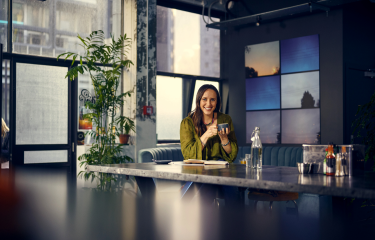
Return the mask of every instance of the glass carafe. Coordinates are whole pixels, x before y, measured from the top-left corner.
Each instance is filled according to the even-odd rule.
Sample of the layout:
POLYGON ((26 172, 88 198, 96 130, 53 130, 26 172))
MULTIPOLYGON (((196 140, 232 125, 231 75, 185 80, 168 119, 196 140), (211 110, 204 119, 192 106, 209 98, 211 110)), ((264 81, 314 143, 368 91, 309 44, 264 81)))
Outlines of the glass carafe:
POLYGON ((261 169, 262 167, 262 144, 260 138, 260 129, 259 127, 255 127, 255 130, 253 131, 251 141, 252 139, 251 153, 251 157, 252 167, 256 169, 261 169))

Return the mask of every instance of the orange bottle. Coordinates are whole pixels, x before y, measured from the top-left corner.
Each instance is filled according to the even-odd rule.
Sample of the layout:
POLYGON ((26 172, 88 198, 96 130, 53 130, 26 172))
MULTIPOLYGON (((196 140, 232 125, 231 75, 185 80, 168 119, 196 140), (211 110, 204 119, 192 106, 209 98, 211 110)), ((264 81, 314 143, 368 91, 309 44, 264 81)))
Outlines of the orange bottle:
POLYGON ((327 176, 335 176, 336 166, 336 159, 333 150, 333 145, 329 145, 328 148, 328 153, 326 157, 327 160, 326 173, 327 176))

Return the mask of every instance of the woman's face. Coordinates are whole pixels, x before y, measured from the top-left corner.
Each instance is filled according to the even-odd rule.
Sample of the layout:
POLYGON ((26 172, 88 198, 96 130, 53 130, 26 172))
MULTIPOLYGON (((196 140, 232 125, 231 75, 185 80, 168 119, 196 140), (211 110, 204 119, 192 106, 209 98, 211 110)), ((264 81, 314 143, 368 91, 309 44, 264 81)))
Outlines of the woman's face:
POLYGON ((204 115, 212 115, 216 107, 217 103, 217 95, 215 91, 211 89, 207 89, 204 93, 200 101, 200 107, 204 115))

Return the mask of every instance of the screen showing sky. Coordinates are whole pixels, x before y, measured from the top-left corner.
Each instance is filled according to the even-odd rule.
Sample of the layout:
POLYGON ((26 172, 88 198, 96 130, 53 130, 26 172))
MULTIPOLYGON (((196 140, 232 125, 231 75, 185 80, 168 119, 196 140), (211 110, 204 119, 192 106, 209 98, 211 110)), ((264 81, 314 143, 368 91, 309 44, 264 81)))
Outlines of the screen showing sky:
POLYGON ((319 35, 312 35, 308 36, 290 39, 280 41, 281 63, 281 74, 288 73, 297 72, 319 70, 319 35))
POLYGON ((262 143, 275 144, 299 144, 303 143, 312 144, 320 143, 320 87, 319 54, 319 34, 295 38, 245 46, 246 124, 246 143, 251 143, 250 138, 255 127, 260 127, 260 134, 262 143))
POLYGON ((246 110, 251 110, 272 109, 276 109, 280 108, 280 76, 278 75, 276 76, 272 76, 257 78, 252 78, 246 79, 246 110))
POLYGON ((256 126, 260 128, 260 138, 262 143, 280 143, 280 110, 274 111, 261 111, 247 112, 246 115, 246 142, 251 144, 251 135, 256 126))
POLYGON ((300 109, 296 110, 282 110, 282 143, 298 144, 302 143, 311 144, 321 143, 318 135, 320 135, 320 109, 300 109))
POLYGON ((300 73, 293 74, 281 75, 281 98, 282 108, 310 108, 319 107, 320 103, 319 96, 319 70, 314 72, 310 72, 300 73))
POLYGON ((280 67, 279 46, 279 41, 264 43, 260 44, 250 45, 245 47, 245 64, 246 78, 247 78, 272 75, 279 74, 280 67))

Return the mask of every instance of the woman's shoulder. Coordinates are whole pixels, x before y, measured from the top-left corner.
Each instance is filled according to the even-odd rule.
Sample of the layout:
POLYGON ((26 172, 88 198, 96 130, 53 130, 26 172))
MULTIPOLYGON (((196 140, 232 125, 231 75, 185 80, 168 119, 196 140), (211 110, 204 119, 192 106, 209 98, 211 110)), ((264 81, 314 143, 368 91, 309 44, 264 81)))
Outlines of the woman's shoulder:
POLYGON ((182 120, 181 124, 193 124, 193 121, 190 115, 186 117, 182 120))
POLYGON ((226 120, 231 120, 231 119, 230 115, 219 112, 217 113, 217 117, 219 120, 228 121, 226 120))

